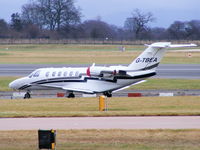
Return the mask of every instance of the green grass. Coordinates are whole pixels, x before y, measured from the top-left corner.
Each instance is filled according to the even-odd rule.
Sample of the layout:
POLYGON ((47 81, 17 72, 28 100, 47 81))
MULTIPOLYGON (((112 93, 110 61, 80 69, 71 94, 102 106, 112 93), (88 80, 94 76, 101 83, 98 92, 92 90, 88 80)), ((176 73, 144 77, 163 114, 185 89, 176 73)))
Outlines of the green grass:
MULTIPOLYGON (((25 45, 21 44, 23 45, 0 45, 0 51, 35 51, 119 51, 119 47, 122 45, 84 45, 74 44, 76 45, 70 44, 40 44, 42 45, 32 44, 25 45)), ((125 45, 127 51, 139 51, 144 49, 145 47, 146 46, 138 45, 133 45, 135 46, 129 45, 125 45)))
MULTIPOLYGON (((147 82, 136 85, 133 86, 128 89, 139 90, 157 90, 161 89, 170 90, 185 89, 183 90, 192 89, 200 89, 200 80, 198 79, 147 79, 147 82)), ((11 90, 8 86, 9 83, 14 80, 20 77, 0 77, 0 91, 11 91, 11 90)))
POLYGON ((151 90, 149 89, 156 90, 179 90, 196 89, 200 89, 200 80, 198 79, 147 79, 147 82, 130 87, 129 89, 138 90, 151 90))
MULTIPOLYGON (((75 45, 53 44, 48 45, 44 44, 45 45, 0 45, 0 63, 3 64, 91 64, 94 62, 98 64, 128 64, 146 48, 140 45, 125 45, 126 51, 122 53, 119 49, 120 45, 75 45)), ((180 64, 184 63, 195 64, 200 64, 200 52, 192 52, 192 58, 188 58, 187 52, 174 52, 171 49, 167 54, 162 62, 167 64, 171 63, 180 64)))
POLYGON ((0 91, 10 91, 12 90, 8 87, 9 83, 18 78, 20 77, 0 77, 0 91))
MULTIPOLYGON (((200 64, 200 57, 198 56, 196 56, 189 58, 187 56, 183 57, 185 56, 181 57, 164 57, 162 61, 162 64, 200 64)), ((200 52, 199 53, 200 55, 200 52)))
POLYGON ((163 116, 194 115, 200 115, 200 101, 199 97, 187 96, 189 97, 153 97, 131 98, 127 98, 129 97, 124 98, 120 97, 120 98, 107 98, 108 112, 99 112, 98 109, 99 102, 98 98, 83 98, 69 99, 65 98, 57 99, 59 98, 44 99, 16 100, 0 100, 0 117, 55 117, 74 116, 72 117, 81 116, 158 116, 163 116))
POLYGON ((0 53, 0 56, 5 56, 9 54, 6 53, 0 53))
MULTIPOLYGON (((135 150, 198 150, 200 146, 200 141, 199 143, 200 135, 200 130, 196 130, 191 130, 58 130, 56 136, 57 142, 56 149, 63 150, 103 150, 135 150)), ((0 131, 0 150, 34 150, 38 148, 38 138, 37 131, 0 131)))

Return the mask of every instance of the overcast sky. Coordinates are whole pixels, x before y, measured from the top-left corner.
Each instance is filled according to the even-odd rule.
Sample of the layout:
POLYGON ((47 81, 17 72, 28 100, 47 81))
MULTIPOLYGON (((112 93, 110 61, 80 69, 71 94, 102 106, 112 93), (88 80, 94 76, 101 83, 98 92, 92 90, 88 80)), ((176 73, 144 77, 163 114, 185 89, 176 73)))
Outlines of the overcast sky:
MULTIPOLYGON (((200 0, 74 0, 76 1, 75 5, 81 8, 81 11, 83 16, 82 20, 91 19, 96 19, 99 15, 102 20, 115 25, 122 27, 126 18, 130 16, 132 11, 137 8, 144 12, 152 12, 155 18, 156 18, 156 22, 151 24, 152 26, 167 27, 176 20, 185 21, 194 20, 192 19, 200 20, 200 0)), ((0 18, 9 21, 10 17, 13 12, 20 12, 21 6, 30 0, 0 0, 0 18)))

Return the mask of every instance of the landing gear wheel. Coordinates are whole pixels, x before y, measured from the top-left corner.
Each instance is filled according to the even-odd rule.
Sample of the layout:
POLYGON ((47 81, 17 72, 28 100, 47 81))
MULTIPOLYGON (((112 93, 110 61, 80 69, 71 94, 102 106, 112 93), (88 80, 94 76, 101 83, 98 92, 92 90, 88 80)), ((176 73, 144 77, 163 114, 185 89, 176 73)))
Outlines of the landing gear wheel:
POLYGON ((24 99, 30 99, 31 97, 30 93, 28 92, 24 95, 24 99))
POLYGON ((104 95, 108 97, 112 97, 112 93, 110 92, 104 92, 104 95))
POLYGON ((70 94, 66 97, 71 98, 75 98, 75 95, 72 93, 68 93, 70 94))

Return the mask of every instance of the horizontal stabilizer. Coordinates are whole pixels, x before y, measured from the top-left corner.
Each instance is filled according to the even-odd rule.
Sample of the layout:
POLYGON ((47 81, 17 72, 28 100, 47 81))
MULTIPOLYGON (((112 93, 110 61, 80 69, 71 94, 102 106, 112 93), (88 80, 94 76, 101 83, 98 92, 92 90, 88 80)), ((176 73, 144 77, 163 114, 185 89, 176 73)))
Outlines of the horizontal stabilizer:
POLYGON ((169 42, 156 42, 158 43, 154 43, 150 45, 144 45, 146 46, 156 48, 172 48, 187 47, 195 47, 198 45, 194 44, 172 44, 169 42))
POLYGON ((156 42, 158 43, 154 43, 150 45, 148 45, 146 44, 145 46, 156 48, 166 48, 170 46, 172 44, 169 42, 156 42))
POLYGON ((173 44, 168 47, 173 48, 186 47, 196 47, 198 45, 194 44, 179 44, 173 45, 173 44))

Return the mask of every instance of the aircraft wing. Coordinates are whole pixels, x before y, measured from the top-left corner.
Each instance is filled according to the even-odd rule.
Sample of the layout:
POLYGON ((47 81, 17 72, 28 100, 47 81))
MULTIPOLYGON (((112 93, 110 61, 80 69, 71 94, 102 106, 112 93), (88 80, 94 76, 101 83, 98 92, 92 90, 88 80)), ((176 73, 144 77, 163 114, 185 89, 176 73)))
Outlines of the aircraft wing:
POLYGON ((118 89, 112 92, 114 93, 128 88, 134 85, 135 85, 146 82, 146 80, 142 80, 142 81, 137 82, 128 86, 118 89))
POLYGON ((91 94, 94 94, 94 91, 92 91, 84 89, 78 88, 74 88, 62 87, 63 90, 70 91, 79 92, 91 94))
POLYGON ((55 85, 51 85, 39 84, 30 84, 33 86, 45 87, 50 88, 55 88, 62 89, 62 87, 60 86, 55 85))
POLYGON ((39 85, 39 86, 51 88, 55 88, 62 89, 68 91, 79 92, 83 93, 94 94, 94 91, 84 89, 78 88, 72 88, 63 86, 51 85, 39 85))

